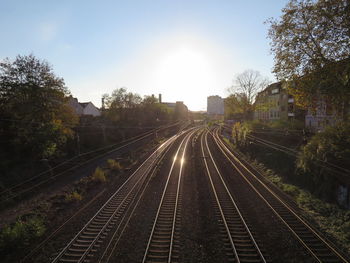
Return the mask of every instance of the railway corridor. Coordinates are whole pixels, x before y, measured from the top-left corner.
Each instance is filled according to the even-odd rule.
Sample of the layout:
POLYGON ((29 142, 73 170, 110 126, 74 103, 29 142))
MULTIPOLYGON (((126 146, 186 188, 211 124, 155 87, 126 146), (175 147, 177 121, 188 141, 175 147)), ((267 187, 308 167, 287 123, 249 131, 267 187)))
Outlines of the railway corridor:
POLYGON ((208 130, 202 127, 183 130, 163 143, 125 182, 95 215, 73 238, 69 238, 49 261, 54 262, 181 262, 335 262, 348 262, 346 257, 336 247, 306 221, 284 196, 258 176, 226 146, 220 137, 219 129, 208 130))

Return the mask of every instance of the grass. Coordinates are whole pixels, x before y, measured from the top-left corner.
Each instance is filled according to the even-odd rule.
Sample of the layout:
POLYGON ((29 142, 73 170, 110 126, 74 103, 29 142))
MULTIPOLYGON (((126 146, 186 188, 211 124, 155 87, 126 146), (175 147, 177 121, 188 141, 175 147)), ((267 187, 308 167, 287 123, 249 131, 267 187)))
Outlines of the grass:
POLYGON ((45 233, 46 229, 42 218, 34 216, 25 220, 19 218, 14 224, 5 226, 1 231, 0 236, 0 251, 2 255, 7 255, 11 254, 15 252, 21 252, 24 248, 29 246, 35 239, 41 236, 45 233))
POLYGON ((105 183, 107 181, 106 176, 104 170, 99 167, 97 167, 92 175, 90 176, 92 181, 100 183, 105 183))
POLYGON ((83 199, 82 195, 76 191, 72 191, 74 192, 68 193, 65 195, 65 200, 69 202, 80 201, 83 199))
POLYGON ((107 161, 108 169, 115 172, 120 172, 122 169, 122 165, 117 161, 113 159, 108 159, 107 161))
MULTIPOLYGON (((279 176, 269 169, 263 169, 263 173, 266 177, 269 180, 279 187, 283 191, 293 198, 301 209, 305 211, 304 216, 312 222, 315 222, 321 231, 326 233, 344 248, 345 252, 349 254, 350 252, 350 211, 342 209, 338 206, 319 199, 307 191, 297 186, 290 184, 284 182, 282 177, 279 176)), ((259 164, 260 171, 263 165, 259 164)))

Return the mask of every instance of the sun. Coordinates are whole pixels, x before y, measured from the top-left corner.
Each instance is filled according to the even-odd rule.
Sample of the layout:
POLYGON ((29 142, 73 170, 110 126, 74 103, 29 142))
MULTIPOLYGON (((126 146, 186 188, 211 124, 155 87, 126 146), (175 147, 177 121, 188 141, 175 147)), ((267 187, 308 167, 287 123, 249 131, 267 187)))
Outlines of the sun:
POLYGON ((202 52, 191 47, 181 46, 168 51, 161 57, 159 58, 154 75, 157 88, 164 91, 168 96, 177 100, 182 100, 191 108, 198 108, 198 105, 203 104, 203 99, 207 99, 205 94, 211 86, 213 88, 215 84, 215 71, 212 67, 209 55, 202 52))

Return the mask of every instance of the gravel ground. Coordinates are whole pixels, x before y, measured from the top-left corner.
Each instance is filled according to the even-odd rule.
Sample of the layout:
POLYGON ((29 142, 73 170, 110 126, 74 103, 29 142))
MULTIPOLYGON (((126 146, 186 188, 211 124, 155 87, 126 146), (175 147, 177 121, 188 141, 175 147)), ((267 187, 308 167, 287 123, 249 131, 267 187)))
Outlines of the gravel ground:
POLYGON ((183 231, 182 242, 182 253, 181 262, 206 262, 210 263, 223 262, 227 261, 227 260, 224 250, 224 245, 219 234, 219 228, 212 204, 211 192, 209 187, 209 183, 204 169, 200 152, 200 137, 198 137, 195 144, 195 147, 191 149, 191 154, 193 158, 185 177, 184 178, 183 212, 182 227, 183 231))

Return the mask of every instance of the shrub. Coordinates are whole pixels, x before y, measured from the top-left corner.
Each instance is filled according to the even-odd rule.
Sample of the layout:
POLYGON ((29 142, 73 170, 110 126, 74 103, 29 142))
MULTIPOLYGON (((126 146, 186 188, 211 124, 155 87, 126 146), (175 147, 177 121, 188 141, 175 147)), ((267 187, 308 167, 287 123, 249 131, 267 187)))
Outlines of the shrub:
POLYGON ((242 123, 239 122, 235 123, 232 129, 232 138, 234 142, 235 145, 239 146, 243 146, 247 143, 246 136, 252 131, 247 123, 240 124, 242 123))
POLYGON ((92 181, 102 183, 106 182, 106 178, 105 173, 100 167, 97 167, 94 173, 93 173, 91 177, 92 181))
POLYGON ((118 172, 122 169, 122 165, 117 161, 113 159, 109 159, 107 160, 108 168, 113 171, 118 172))
POLYGON ((347 175, 346 170, 350 170, 349 162, 350 156, 350 124, 340 124, 333 127, 329 127, 324 131, 317 134, 305 145, 299 154, 297 161, 297 168, 300 175, 305 177, 309 177, 312 181, 314 188, 313 192, 324 198, 329 199, 334 195, 335 182, 339 176, 340 177, 346 178, 347 175))
POLYGON ((2 230, 0 234, 0 251, 5 254, 9 254, 13 251, 22 249, 27 246, 35 239, 43 235, 46 230, 42 218, 36 217, 32 217, 25 220, 25 221, 21 219, 17 220, 14 224, 9 226, 5 226, 2 230))
POLYGON ((73 191, 72 193, 68 194, 65 195, 65 200, 69 202, 74 201, 81 201, 83 199, 82 195, 77 192, 78 191, 73 191))

